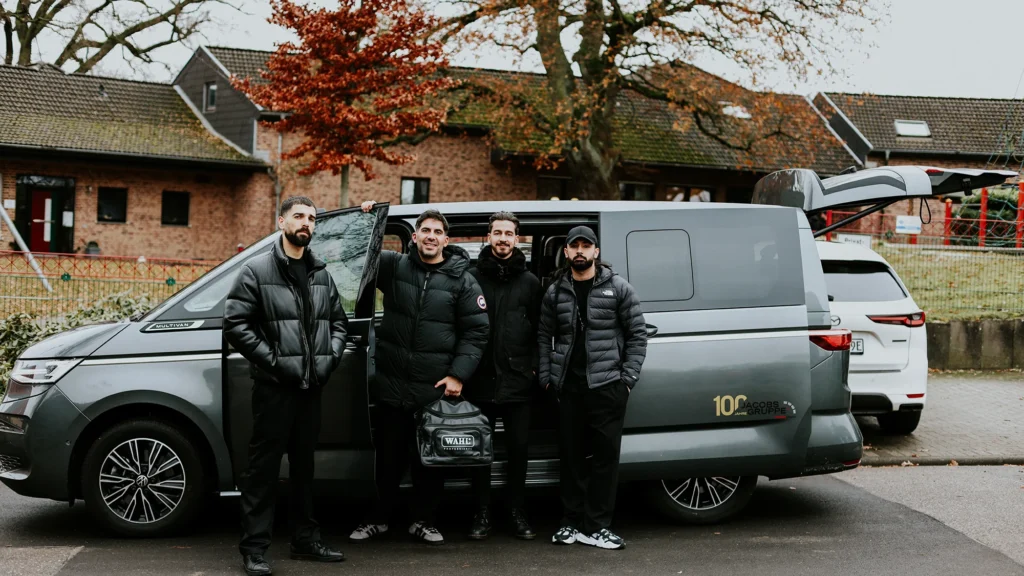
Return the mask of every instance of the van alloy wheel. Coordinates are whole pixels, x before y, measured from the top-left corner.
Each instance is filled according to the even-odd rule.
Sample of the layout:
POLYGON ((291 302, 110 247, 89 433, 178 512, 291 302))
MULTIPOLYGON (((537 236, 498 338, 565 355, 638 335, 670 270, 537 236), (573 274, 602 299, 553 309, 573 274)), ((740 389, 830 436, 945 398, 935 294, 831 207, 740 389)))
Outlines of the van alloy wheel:
POLYGON ((690 478, 674 480, 662 480, 661 484, 668 496, 679 505, 690 510, 708 510, 721 506, 735 494, 742 478, 738 477, 712 477, 690 478))
POLYGON ((99 477, 99 490, 105 504, 113 513, 125 521, 137 524, 146 524, 158 521, 170 514, 179 506, 185 493, 186 475, 184 466, 179 456, 163 442, 147 438, 135 438, 121 443, 108 453, 102 464, 99 477))

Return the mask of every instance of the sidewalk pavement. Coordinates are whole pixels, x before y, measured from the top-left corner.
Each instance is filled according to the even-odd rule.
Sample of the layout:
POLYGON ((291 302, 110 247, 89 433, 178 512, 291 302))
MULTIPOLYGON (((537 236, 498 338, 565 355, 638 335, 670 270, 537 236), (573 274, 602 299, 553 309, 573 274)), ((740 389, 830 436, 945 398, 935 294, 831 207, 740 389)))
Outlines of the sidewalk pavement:
POLYGON ((934 372, 930 374, 925 407, 919 427, 910 436, 888 436, 882 433, 873 417, 857 418, 864 436, 863 466, 924 465, 985 465, 1024 464, 1024 373, 1017 371, 984 372, 968 371, 934 372))

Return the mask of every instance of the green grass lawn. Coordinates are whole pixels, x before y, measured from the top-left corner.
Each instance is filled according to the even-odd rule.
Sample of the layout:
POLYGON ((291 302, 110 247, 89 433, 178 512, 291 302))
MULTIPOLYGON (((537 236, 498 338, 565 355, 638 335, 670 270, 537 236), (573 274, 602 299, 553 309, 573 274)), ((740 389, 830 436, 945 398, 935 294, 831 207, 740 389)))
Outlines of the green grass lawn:
POLYGON ((1024 317, 1024 253, 969 251, 934 249, 918 246, 890 244, 876 244, 874 250, 888 261, 907 286, 916 302, 926 313, 929 320, 939 320, 1024 317))

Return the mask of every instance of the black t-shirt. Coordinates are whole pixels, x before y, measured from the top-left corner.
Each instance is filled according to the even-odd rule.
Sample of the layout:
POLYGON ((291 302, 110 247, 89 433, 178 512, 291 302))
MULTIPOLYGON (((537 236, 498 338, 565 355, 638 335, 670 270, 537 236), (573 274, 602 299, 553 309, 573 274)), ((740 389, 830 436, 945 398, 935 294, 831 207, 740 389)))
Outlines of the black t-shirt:
MULTIPOLYGON (((308 331, 312 325, 312 310, 311 303, 310 284, 307 265, 304 259, 295 259, 288 257, 289 265, 289 271, 296 284, 302 305, 300 312, 302 315, 302 323, 308 331)), ((309 355, 310 369, 310 374, 315 374, 315 368, 313 355, 309 355)), ((309 333, 308 337, 312 340, 313 336, 309 333)))
POLYGON ((589 295, 594 283, 594 278, 583 281, 573 280, 573 288, 576 295, 578 314, 573 322, 574 342, 569 365, 570 371, 569 376, 585 385, 587 380, 587 364, 586 349, 587 327, 586 323, 589 295))

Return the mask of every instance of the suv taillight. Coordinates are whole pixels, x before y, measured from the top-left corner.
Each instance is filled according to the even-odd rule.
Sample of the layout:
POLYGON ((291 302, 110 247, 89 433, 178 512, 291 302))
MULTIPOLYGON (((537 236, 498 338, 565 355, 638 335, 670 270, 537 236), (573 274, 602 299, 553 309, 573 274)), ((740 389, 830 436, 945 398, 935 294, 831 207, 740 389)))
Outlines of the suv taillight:
POLYGON ((834 329, 830 330, 824 330, 810 331, 809 336, 812 343, 825 350, 830 351, 844 351, 850 349, 852 342, 852 332, 847 329, 834 329))
POLYGON ((903 325, 909 327, 917 327, 925 325, 925 312, 918 312, 913 314, 905 315, 868 316, 869 319, 876 323, 894 325, 903 325))

